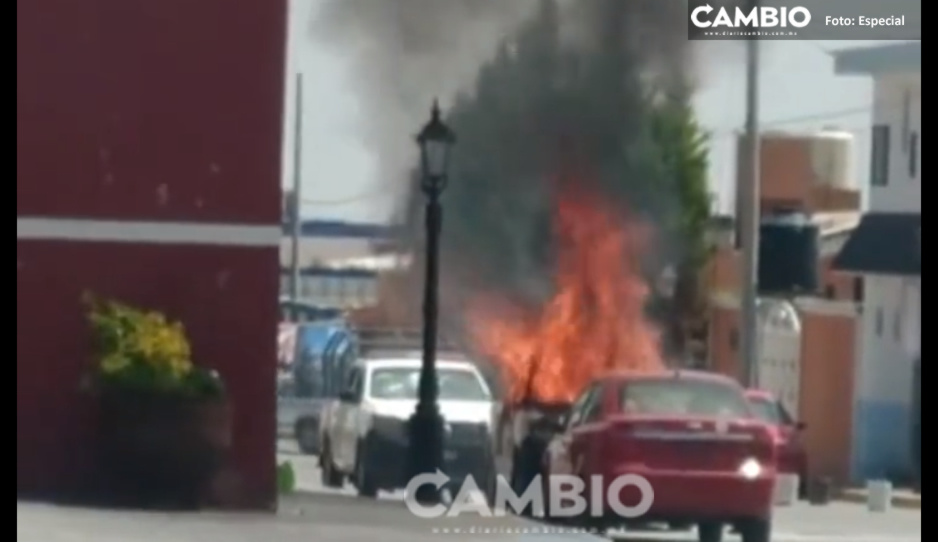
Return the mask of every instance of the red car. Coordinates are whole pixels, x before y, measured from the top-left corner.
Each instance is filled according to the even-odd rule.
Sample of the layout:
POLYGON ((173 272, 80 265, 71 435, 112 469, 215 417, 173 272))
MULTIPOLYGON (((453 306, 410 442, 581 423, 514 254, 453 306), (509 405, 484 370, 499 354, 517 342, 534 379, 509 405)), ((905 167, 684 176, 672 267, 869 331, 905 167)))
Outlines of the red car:
MULTIPOLYGON (((550 490, 550 475, 574 475, 586 484, 586 495, 607 494, 609 486, 619 475, 640 475, 649 481, 654 492, 651 508, 640 518, 626 519, 613 512, 605 501, 600 509, 605 511, 604 516, 585 519, 591 527, 610 528, 635 523, 697 524, 700 542, 720 542, 727 525, 735 526, 745 542, 768 542, 770 538, 776 465, 776 447, 772 429, 754 417, 743 388, 732 379, 709 373, 682 370, 652 375, 625 374, 607 376, 589 385, 573 406, 563 429, 551 442, 544 457, 545 489, 550 490), (600 489, 589 485, 596 474, 602 477, 604 487, 600 489)), ((628 506, 639 504, 639 490, 632 485, 619 493, 620 502, 628 506)))
POLYGON ((756 416, 774 428, 778 452, 778 468, 779 472, 798 475, 801 482, 799 490, 802 496, 807 485, 808 475, 808 456, 802 437, 807 425, 796 420, 775 395, 768 391, 751 389, 746 391, 746 396, 756 416))

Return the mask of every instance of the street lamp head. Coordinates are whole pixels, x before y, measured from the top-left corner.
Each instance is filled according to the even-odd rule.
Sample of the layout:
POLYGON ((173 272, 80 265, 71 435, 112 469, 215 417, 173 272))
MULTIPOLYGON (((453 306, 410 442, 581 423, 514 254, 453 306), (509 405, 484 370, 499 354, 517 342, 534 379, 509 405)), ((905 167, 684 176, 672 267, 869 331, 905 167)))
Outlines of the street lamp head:
POLYGON ((421 150, 422 184, 423 191, 439 191, 444 188, 447 178, 451 149, 456 141, 455 134, 442 120, 438 102, 434 101, 430 120, 423 128, 416 138, 421 150))

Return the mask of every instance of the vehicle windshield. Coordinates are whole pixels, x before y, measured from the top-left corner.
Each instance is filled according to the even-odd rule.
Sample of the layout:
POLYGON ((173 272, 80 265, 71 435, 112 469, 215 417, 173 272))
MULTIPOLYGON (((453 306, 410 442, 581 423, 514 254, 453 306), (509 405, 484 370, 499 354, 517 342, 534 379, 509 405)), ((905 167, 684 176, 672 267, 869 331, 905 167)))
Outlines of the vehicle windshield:
POLYGON ((719 382, 691 379, 671 378, 669 379, 636 381, 626 384, 621 393, 621 403, 624 412, 629 413, 658 415, 723 416, 745 418, 751 416, 751 411, 747 402, 741 391, 732 386, 719 382))
MULTIPOLYGON (((370 397, 377 399, 393 400, 398 399, 416 399, 418 395, 420 368, 378 368, 371 374, 370 397)), ((448 368, 437 370, 439 382, 439 399, 457 401, 487 401, 491 399, 491 395, 475 372, 469 370, 448 368)))

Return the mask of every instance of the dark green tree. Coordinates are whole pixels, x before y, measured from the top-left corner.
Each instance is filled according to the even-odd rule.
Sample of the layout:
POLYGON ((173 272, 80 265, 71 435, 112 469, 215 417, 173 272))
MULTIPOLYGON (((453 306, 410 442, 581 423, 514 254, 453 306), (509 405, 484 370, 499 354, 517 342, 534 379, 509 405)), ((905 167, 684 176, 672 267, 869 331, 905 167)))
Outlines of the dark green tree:
POLYGON ((660 153, 659 158, 663 173, 661 180, 666 193, 675 195, 668 199, 674 203, 660 226, 669 238, 667 245, 673 249, 663 258, 674 270, 673 296, 666 300, 658 300, 659 316, 667 326, 671 348, 680 353, 698 353, 694 347, 702 342, 706 329, 706 282, 702 273, 710 260, 712 250, 707 236, 711 209, 710 194, 708 188, 708 136, 697 121, 687 93, 665 97, 654 109, 654 136, 660 153))

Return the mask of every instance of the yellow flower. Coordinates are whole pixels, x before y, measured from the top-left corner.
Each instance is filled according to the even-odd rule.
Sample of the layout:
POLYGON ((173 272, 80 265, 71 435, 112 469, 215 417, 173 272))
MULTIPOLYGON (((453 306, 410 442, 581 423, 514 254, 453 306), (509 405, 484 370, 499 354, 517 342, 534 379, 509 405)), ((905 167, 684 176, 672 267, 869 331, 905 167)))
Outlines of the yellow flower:
POLYGON ((148 367, 153 374, 181 381, 193 371, 190 345, 182 322, 168 320, 164 314, 153 311, 144 311, 118 302, 94 303, 89 315, 89 320, 98 336, 101 349, 99 353, 99 370, 106 374, 120 373, 142 365, 148 367))
POLYGON ((101 371, 105 374, 112 375, 127 369, 130 365, 130 359, 119 352, 115 352, 101 360, 101 371))

